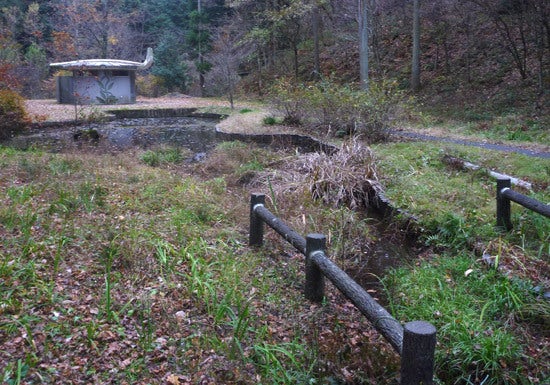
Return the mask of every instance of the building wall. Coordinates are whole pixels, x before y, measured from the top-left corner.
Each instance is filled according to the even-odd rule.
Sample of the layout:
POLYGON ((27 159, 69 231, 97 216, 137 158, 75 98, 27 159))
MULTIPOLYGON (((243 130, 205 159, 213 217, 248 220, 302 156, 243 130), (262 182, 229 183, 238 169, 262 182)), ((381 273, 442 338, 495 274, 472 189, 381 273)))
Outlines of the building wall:
POLYGON ((135 103, 136 98, 135 77, 135 71, 128 71, 126 76, 114 75, 112 71, 100 71, 95 74, 88 74, 82 75, 77 73, 72 76, 58 76, 56 92, 58 103, 65 104, 130 104, 135 103))

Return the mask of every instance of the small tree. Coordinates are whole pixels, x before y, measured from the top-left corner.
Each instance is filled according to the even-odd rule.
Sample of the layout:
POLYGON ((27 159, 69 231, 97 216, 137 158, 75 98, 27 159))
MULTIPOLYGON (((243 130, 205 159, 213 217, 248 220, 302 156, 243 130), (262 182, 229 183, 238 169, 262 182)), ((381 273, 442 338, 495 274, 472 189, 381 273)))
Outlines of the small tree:
POLYGON ((213 65, 212 70, 212 76, 220 80, 218 83, 221 87, 223 92, 227 93, 232 109, 234 108, 234 99, 236 84, 239 79, 238 72, 239 65, 253 50, 252 46, 244 43, 243 39, 244 35, 231 25, 229 25, 217 30, 212 47, 214 48, 208 58, 213 65))
POLYGON ((41 97, 41 82, 48 77, 48 60, 45 52, 41 47, 34 43, 32 43, 27 49, 24 56, 25 61, 24 65, 21 69, 21 74, 24 90, 24 95, 32 98, 41 97))
POLYGON ((0 139, 5 139, 27 127, 29 120, 25 109, 24 100, 19 94, 11 90, 0 90, 0 139))

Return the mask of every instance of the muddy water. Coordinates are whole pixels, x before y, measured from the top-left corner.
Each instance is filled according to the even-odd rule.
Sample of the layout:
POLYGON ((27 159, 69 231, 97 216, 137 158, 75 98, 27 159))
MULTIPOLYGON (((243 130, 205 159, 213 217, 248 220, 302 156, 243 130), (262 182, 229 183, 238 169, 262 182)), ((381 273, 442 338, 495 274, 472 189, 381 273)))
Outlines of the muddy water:
POLYGON ((121 119, 110 122, 81 125, 54 129, 49 128, 39 132, 15 137, 3 144, 21 149, 33 147, 53 152, 61 152, 73 149, 91 148, 104 149, 108 151, 136 148, 148 148, 160 145, 167 145, 185 148, 194 153, 206 153, 216 145, 215 126, 219 120, 193 117, 170 117, 168 118, 149 118, 121 119))
POLYGON ((348 261, 343 263, 344 270, 361 286, 367 290, 378 302, 384 306, 388 305, 385 289, 379 280, 386 274, 386 272, 390 269, 409 264, 421 250, 421 246, 417 244, 415 237, 408 233, 386 219, 382 219, 379 215, 373 214, 374 215, 365 214, 363 219, 369 223, 369 231, 371 240, 366 240, 365 244, 362 248, 360 255, 347 255, 348 261))

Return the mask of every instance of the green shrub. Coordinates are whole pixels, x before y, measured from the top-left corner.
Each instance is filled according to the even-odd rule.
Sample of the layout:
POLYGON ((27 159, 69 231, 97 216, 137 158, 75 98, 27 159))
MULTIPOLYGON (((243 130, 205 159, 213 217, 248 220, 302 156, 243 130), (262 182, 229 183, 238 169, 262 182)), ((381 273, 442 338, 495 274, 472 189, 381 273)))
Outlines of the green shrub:
POLYGON ((271 96, 272 102, 277 110, 279 110, 284 116, 283 124, 292 125, 301 125, 306 113, 304 109, 306 93, 306 85, 301 85, 287 78, 281 78, 273 86, 271 90, 271 96))
POLYGON ((29 121, 24 104, 24 100, 20 95, 13 91, 9 90, 0 90, 0 139, 4 139, 15 133, 19 132, 28 126, 29 121))
POLYGON ((275 125, 277 122, 276 118, 272 116, 267 116, 263 118, 263 124, 266 125, 275 125))
POLYGON ((305 84, 297 84, 287 79, 281 79, 275 85, 272 91, 272 97, 274 105, 285 117, 283 123, 303 126, 308 129, 321 131, 321 133, 341 136, 346 134, 353 135, 360 134, 368 142, 378 142, 386 139, 390 122, 397 112, 398 106, 402 105, 403 95, 398 89, 396 82, 371 82, 368 91, 361 90, 350 86, 339 85, 329 79, 317 83, 305 84))
POLYGON ((164 93, 168 92, 163 86, 163 79, 157 76, 150 74, 145 75, 140 75, 136 76, 136 87, 140 96, 151 97, 158 97, 164 93))

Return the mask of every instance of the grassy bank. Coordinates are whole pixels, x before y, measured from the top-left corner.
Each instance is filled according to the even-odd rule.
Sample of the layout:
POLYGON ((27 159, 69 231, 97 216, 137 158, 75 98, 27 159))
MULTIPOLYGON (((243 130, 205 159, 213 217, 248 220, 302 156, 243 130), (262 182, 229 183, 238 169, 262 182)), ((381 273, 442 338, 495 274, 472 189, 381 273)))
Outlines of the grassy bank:
POLYGON ((438 375, 445 383, 522 384, 543 383, 548 374, 548 335, 550 316, 550 305, 542 293, 549 288, 550 220, 517 205, 513 206, 513 232, 503 232, 495 226, 495 180, 482 171, 475 172, 458 170, 442 161, 443 155, 452 155, 479 164, 486 170, 495 170, 533 182, 536 191, 518 190, 543 202, 550 201, 548 185, 550 163, 546 160, 469 148, 421 143, 398 143, 377 146, 375 150, 389 197, 398 205, 418 217, 422 243, 430 248, 420 257, 385 276, 385 284, 391 293, 391 311, 402 319, 423 319, 433 323, 438 329, 438 375))

